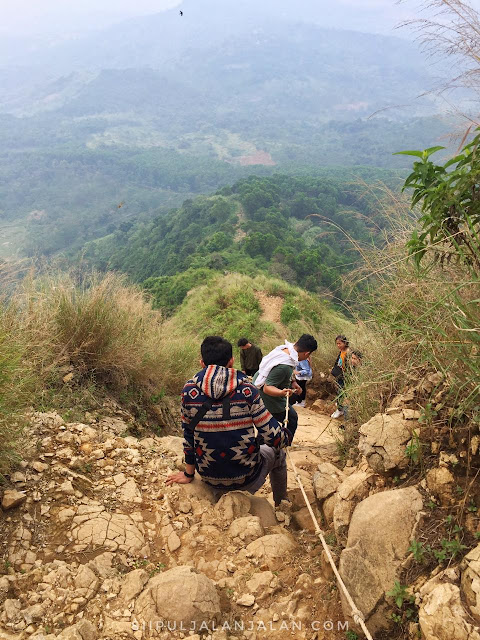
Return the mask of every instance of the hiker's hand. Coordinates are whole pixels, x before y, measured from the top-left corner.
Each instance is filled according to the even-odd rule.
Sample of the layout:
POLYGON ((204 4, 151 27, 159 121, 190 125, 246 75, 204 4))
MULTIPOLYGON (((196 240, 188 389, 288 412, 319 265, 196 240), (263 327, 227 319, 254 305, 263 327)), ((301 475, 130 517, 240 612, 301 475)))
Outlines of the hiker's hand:
POLYGON ((283 391, 281 395, 285 397, 290 396, 294 393, 294 390, 290 388, 289 388, 281 390, 283 391))
POLYGON ((292 384, 293 389, 295 394, 301 394, 302 392, 302 390, 300 386, 294 381, 292 384))
POLYGON ((188 484, 192 482, 194 478, 189 478, 185 476, 184 472, 179 472, 169 476, 166 481, 166 485, 171 485, 175 483, 182 484, 188 484))

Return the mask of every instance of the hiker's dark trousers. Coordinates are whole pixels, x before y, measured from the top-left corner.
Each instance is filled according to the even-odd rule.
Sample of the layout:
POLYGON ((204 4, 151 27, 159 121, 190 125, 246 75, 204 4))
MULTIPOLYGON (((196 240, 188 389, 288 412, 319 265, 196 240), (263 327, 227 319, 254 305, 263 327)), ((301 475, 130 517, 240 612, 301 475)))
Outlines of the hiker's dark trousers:
MULTIPOLYGON (((260 445, 260 453, 262 465, 260 472, 255 481, 245 485, 237 490, 242 491, 246 491, 253 494, 261 488, 265 483, 267 476, 269 476, 275 505, 279 505, 282 500, 287 499, 287 473, 286 454, 283 449, 278 449, 265 445, 260 445)), ((222 495, 230 491, 227 489, 213 489, 214 496, 217 500, 222 495)))

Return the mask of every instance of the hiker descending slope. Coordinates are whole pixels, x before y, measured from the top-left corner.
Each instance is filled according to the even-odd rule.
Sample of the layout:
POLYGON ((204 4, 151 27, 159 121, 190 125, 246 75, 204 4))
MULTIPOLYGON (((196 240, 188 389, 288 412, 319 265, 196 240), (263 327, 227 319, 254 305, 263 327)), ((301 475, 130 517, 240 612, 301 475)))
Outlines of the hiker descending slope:
POLYGON ((287 497, 287 472, 285 452, 280 448, 290 445, 292 435, 265 408, 257 388, 249 383, 245 375, 233 368, 232 344, 218 336, 206 337, 201 346, 202 370, 184 385, 182 396, 182 423, 184 434, 185 471, 169 475, 167 484, 192 482, 196 470, 204 482, 212 488, 217 497, 228 491, 241 489, 253 493, 263 485, 269 474, 275 503, 278 504, 287 497))
POLYGON ((240 356, 241 368, 244 373, 249 376, 253 376, 258 371, 260 363, 263 357, 261 349, 246 338, 239 338, 237 345, 240 349, 240 356))
POLYGON ((331 416, 334 420, 340 418, 344 413, 342 402, 345 384, 345 379, 344 377, 347 364, 349 341, 345 335, 337 335, 335 339, 335 343, 339 352, 337 356, 333 368, 332 366, 331 374, 335 377, 338 392, 336 402, 337 408, 331 416))
MULTIPOLYGON (((296 393, 301 395, 302 391, 301 387, 292 379, 293 373, 299 362, 308 359, 317 348, 317 342, 311 334, 303 334, 294 345, 287 341, 274 349, 262 359, 258 373, 253 379, 254 384, 260 389, 260 394, 266 407, 277 420, 284 422, 286 414, 286 397, 296 393)), ((298 423, 298 415, 290 405, 288 415, 288 429, 294 436, 298 423)))

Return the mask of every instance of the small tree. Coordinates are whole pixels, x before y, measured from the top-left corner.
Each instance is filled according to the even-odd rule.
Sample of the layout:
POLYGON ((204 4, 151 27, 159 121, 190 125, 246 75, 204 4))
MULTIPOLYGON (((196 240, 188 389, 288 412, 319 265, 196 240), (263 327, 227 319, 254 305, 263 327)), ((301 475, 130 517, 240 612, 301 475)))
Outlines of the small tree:
POLYGON ((407 245, 417 264, 419 265, 428 248, 432 251, 435 259, 442 264, 451 260, 460 261, 467 265, 479 276, 480 272, 480 160, 479 152, 480 132, 472 141, 464 147, 460 154, 449 160, 444 164, 437 165, 429 157, 443 147, 437 146, 421 151, 404 151, 399 154, 410 155, 420 158, 413 165, 413 170, 405 182, 403 189, 413 189, 412 206, 420 205, 422 214, 420 218, 421 230, 413 233, 407 245))

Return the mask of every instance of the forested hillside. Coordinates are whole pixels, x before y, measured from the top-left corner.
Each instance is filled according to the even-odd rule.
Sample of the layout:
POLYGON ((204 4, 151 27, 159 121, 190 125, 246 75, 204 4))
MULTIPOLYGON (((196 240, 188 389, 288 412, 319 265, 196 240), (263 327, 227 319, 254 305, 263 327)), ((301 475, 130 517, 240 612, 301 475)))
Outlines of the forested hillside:
MULTIPOLYGON (((200 193, 206 193, 250 175, 268 176, 276 172, 293 174, 328 166, 408 167, 408 159, 392 155, 393 151, 424 146, 440 139, 450 127, 442 104, 430 96, 417 99, 434 81, 433 73, 411 42, 397 38, 322 28, 321 21, 307 23, 287 2, 281 11, 273 11, 274 4, 229 3, 226 14, 214 12, 210 1, 194 2, 186 2, 184 19, 175 10, 135 20, 74 40, 61 40, 41 49, 22 46, 6 50, 0 70, 0 224, 4 234, 0 256, 49 254, 77 251, 84 243, 129 226, 138 220, 146 221, 200 193)), ((313 17, 319 13, 311 3, 313 17)))
MULTIPOLYGON (((310 290, 341 297, 343 276, 358 264, 359 255, 350 238, 362 246, 372 246, 383 240, 382 231, 388 223, 378 206, 373 184, 370 192, 360 180, 344 170, 336 175, 297 177, 278 175, 268 178, 251 177, 219 190, 216 194, 185 201, 182 207, 143 225, 129 229, 125 227, 105 238, 87 245, 85 256, 99 268, 126 271, 135 281, 142 282, 153 293, 155 305, 170 313, 182 301, 189 289, 212 276, 217 271, 233 271, 250 274, 264 272, 310 290)), ((396 181, 395 174, 385 172, 382 177, 394 185, 396 181)), ((363 172, 365 177, 373 178, 378 172, 363 172)))

